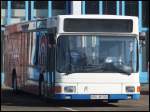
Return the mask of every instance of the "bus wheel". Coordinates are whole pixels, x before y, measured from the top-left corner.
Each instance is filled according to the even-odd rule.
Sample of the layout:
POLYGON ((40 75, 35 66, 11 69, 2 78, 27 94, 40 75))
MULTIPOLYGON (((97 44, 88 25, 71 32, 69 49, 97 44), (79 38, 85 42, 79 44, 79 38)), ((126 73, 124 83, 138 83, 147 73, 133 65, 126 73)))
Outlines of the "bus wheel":
POLYGON ((41 84, 41 95, 44 96, 44 81, 42 81, 41 84))
POLYGON ((12 76, 12 87, 15 92, 17 91, 17 76, 16 71, 17 70, 13 69, 12 76))
POLYGON ((39 96, 44 96, 44 80, 39 80, 39 96))

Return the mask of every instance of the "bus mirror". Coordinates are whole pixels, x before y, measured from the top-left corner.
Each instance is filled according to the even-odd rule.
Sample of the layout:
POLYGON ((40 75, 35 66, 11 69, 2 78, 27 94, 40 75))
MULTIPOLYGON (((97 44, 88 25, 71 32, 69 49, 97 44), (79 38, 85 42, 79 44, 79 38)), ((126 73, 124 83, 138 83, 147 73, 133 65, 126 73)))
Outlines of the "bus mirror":
POLYGON ((140 32, 139 35, 140 44, 143 46, 145 45, 146 35, 146 33, 144 32, 140 32))
POLYGON ((139 35, 139 40, 144 41, 145 41, 146 35, 146 33, 144 32, 140 32, 139 35))

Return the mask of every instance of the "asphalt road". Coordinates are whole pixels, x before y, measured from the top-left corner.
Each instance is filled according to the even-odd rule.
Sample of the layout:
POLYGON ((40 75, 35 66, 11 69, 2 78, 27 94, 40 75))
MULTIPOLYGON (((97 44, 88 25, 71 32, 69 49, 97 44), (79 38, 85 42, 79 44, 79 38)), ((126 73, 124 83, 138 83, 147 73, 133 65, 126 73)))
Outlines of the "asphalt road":
POLYGON ((111 104, 99 102, 97 101, 88 102, 84 101, 76 102, 77 101, 70 102, 66 101, 61 102, 55 101, 47 101, 44 99, 42 99, 37 96, 36 96, 22 92, 17 93, 13 93, 12 90, 13 89, 7 88, 8 89, 4 88, 6 89, 1 89, 1 111, 149 111, 149 91, 146 91, 142 92, 141 99, 137 101, 132 100, 120 101, 117 103, 111 103, 111 104))

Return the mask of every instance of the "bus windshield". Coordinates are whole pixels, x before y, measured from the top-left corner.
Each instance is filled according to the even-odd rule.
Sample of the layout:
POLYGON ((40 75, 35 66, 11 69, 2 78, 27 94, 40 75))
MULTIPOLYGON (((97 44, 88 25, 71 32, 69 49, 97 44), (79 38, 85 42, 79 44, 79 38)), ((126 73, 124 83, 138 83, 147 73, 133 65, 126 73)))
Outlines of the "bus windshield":
POLYGON ((56 57, 57 63, 57 71, 63 73, 112 73, 110 72, 117 73, 122 73, 129 74, 132 72, 137 72, 137 40, 135 37, 131 36, 112 36, 92 35, 62 35, 58 37, 57 44, 57 59, 56 57))

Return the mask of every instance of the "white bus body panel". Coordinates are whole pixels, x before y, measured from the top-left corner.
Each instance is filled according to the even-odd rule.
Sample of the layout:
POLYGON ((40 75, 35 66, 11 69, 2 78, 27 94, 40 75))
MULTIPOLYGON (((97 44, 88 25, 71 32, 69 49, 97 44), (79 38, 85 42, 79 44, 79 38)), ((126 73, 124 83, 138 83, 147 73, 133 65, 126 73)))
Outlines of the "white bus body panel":
MULTIPOLYGON (((63 72, 62 74, 56 73, 56 85, 58 85, 62 87, 63 88, 65 86, 76 86, 76 92, 72 94, 127 94, 126 89, 125 91, 126 86, 134 86, 136 90, 137 85, 138 86, 140 86, 139 80, 139 76, 138 73, 133 73, 130 75, 128 75, 120 73, 74 73, 67 75, 63 75, 63 72)), ((62 92, 64 94, 68 94, 63 91, 62 92)), ((136 91, 132 93, 137 93, 136 91)))

